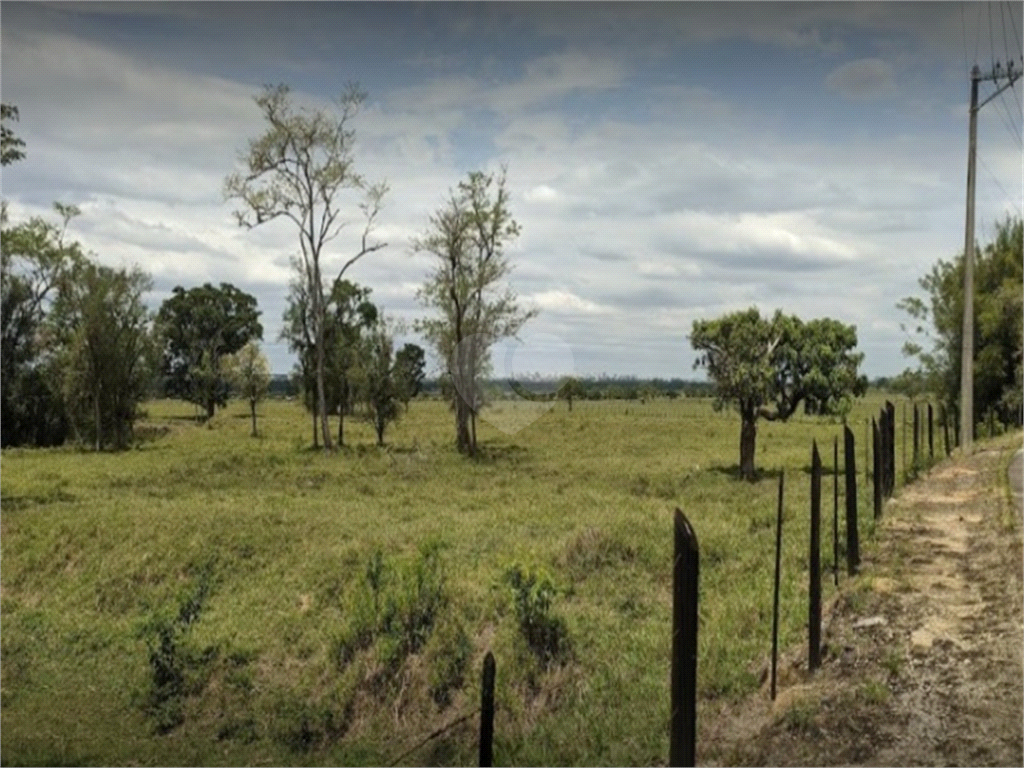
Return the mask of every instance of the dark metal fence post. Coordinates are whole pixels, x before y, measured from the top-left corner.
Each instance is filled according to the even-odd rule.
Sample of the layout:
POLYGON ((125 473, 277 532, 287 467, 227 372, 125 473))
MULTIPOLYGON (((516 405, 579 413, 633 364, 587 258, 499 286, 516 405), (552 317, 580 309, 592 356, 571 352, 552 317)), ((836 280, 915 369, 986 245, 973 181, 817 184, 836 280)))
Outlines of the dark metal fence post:
POLYGON ((779 477, 777 511, 775 561, 775 568, 773 598, 772 649, 771 668, 771 700, 774 701, 776 696, 776 684, 778 637, 779 603, 781 552, 783 513, 784 481, 784 469, 779 477))
POLYGON ((934 462, 933 411, 933 407, 931 403, 928 403, 927 408, 927 434, 929 458, 929 466, 934 462))
POLYGON ((914 402, 913 413, 913 474, 916 478, 919 470, 919 434, 920 430, 919 419, 919 412, 918 405, 914 402))
POLYGON ((839 581, 839 577, 838 554, 839 550, 838 543, 838 436, 834 437, 833 476, 833 499, 834 503, 833 510, 833 569, 834 585, 838 587, 839 581))
POLYGON ((483 666, 480 731, 479 766, 493 766, 493 732, 494 710, 494 690, 496 666, 493 655, 489 650, 484 659, 483 666))
POLYGON ((883 479, 881 476, 880 444, 881 438, 878 426, 873 419, 872 421, 873 449, 874 499, 874 516, 876 520, 881 516, 883 479))
POLYGON ((888 450, 887 454, 888 458, 888 478, 886 498, 892 497, 895 487, 895 420, 895 407, 893 403, 887 400, 886 403, 888 434, 887 439, 888 450))
POLYGON ((888 416, 887 412, 884 408, 880 411, 877 426, 879 431, 878 454, 879 452, 878 470, 881 481, 882 497, 886 497, 888 486, 888 455, 890 446, 887 445, 888 429, 886 423, 888 416))
POLYGON ((856 574, 859 564, 859 548, 857 514, 857 488, 855 462, 855 446, 853 432, 848 428, 844 428, 845 469, 846 473, 846 523, 847 549, 846 553, 848 573, 851 577, 856 574))
POLYGON ((944 405, 940 405, 940 418, 942 422, 945 454, 947 458, 951 454, 950 445, 948 411, 944 405))
POLYGON ((811 502, 809 581, 809 651, 808 670, 813 671, 820 667, 821 596, 820 559, 820 518, 821 496, 821 461, 815 440, 812 444, 811 502))
POLYGON ((866 483, 870 482, 871 477, 872 465, 869 453, 870 446, 872 446, 870 422, 866 417, 865 424, 865 465, 865 479, 866 483))
POLYGON ((902 444, 902 466, 903 482, 906 483, 909 476, 907 466, 907 439, 906 434, 907 428, 906 405, 905 400, 902 405, 902 418, 901 422, 902 444))
POLYGON ((699 550, 696 534, 683 513, 677 507, 674 519, 673 631, 672 646, 670 749, 669 766, 695 766, 696 712, 696 686, 699 550))

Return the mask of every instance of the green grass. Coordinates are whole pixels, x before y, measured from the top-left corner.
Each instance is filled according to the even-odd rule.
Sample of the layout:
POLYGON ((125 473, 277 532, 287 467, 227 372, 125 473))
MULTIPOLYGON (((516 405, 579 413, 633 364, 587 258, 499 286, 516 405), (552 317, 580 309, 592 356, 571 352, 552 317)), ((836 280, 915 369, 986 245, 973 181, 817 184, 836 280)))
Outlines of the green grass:
MULTIPOLYGON (((806 622, 810 441, 817 439, 824 467, 822 565, 831 568, 832 438, 842 433, 835 419, 803 417, 758 426, 757 463, 765 476, 754 484, 735 479, 740 422, 701 399, 651 402, 577 401, 571 414, 562 403, 513 437, 478 423, 483 456, 472 462, 454 453, 452 416, 441 402, 415 401, 379 451, 369 425, 349 419, 344 450, 329 456, 309 449, 310 418, 294 403, 270 402, 260 407, 260 438, 250 438, 245 405, 235 402, 205 427, 192 422, 193 406, 171 401, 150 402, 139 448, 118 454, 73 450, 4 450, 2 457, 2 554, 0 580, 3 761, 7 763, 388 764, 428 734, 479 706, 480 659, 491 649, 497 660, 496 761, 541 764, 620 764, 661 762, 668 754, 672 510, 679 505, 698 531, 701 561, 698 681, 702 712, 752 691, 769 648, 777 470, 786 470, 781 644, 802 641, 806 622), (566 634, 565 654, 539 654, 526 639, 508 575, 517 568, 549 577, 542 619, 566 634), (181 679, 154 692, 154 647, 181 679), (436 553, 438 571, 424 561, 424 546, 436 553)), ((413 750, 406 763, 465 763, 476 760, 475 718, 413 750)), ((861 402, 851 417, 857 442, 861 536, 873 528, 863 470, 863 422, 882 402, 861 402)))

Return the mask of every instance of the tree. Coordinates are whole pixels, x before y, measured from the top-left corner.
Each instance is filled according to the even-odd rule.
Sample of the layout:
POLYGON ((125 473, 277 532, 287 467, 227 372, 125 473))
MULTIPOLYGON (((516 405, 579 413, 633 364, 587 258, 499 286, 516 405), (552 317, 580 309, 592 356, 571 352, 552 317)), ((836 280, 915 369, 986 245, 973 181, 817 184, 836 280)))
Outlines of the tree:
POLYGON ((520 228, 509 211, 509 196, 504 168, 496 183, 493 175, 474 171, 451 193, 445 205, 430 217, 428 230, 413 242, 414 251, 427 253, 435 257, 435 267, 418 293, 420 303, 438 313, 435 317, 419 321, 416 326, 445 362, 451 387, 449 393, 456 417, 456 446, 461 453, 476 455, 475 413, 483 404, 482 378, 490 361, 489 348, 501 338, 514 337, 525 323, 537 314, 536 309, 522 310, 511 287, 501 286, 512 268, 504 249, 519 235, 520 228))
POLYGON ((784 421, 792 415, 802 401, 811 401, 821 413, 844 413, 849 410, 851 397, 862 395, 868 381, 857 373, 864 354, 853 352, 857 342, 855 328, 830 319, 815 320, 805 323, 795 316, 785 316, 780 310, 771 318, 762 318, 756 307, 712 320, 695 320, 689 340, 699 355, 693 367, 705 367, 715 386, 715 410, 734 404, 741 416, 740 473, 744 479, 752 480, 755 476, 756 423, 759 418, 784 421))
POLYGON ((252 422, 251 437, 257 437, 257 405, 266 396, 270 383, 271 376, 269 363, 261 351, 257 342, 250 340, 237 352, 227 357, 226 366, 230 380, 238 394, 249 403, 252 422))
POLYGON ((239 351, 250 339, 261 339, 263 330, 258 318, 257 299, 226 282, 215 288, 207 283, 186 291, 182 286, 175 287, 171 296, 163 302, 158 314, 158 323, 163 345, 163 372, 167 394, 204 406, 207 418, 213 418, 216 406, 226 405, 230 385, 222 364, 222 357, 239 351))
POLYGON ((69 428, 59 387, 59 372, 54 369, 54 345, 46 342, 44 324, 64 274, 86 260, 78 243, 65 241, 68 224, 79 212, 75 207, 55 204, 54 208, 63 221, 58 225, 39 217, 0 231, 0 395, 0 443, 4 446, 31 443, 38 446, 59 445, 65 441, 69 428))
POLYGON ((295 107, 286 86, 267 87, 255 100, 269 126, 265 134, 250 141, 242 160, 247 170, 227 176, 224 189, 226 199, 239 199, 242 207, 234 213, 239 225, 250 229, 283 216, 298 228, 301 253, 299 270, 309 305, 308 320, 315 358, 315 383, 325 451, 331 449, 325 388, 328 297, 350 267, 364 255, 385 247, 386 243, 369 241, 387 187, 385 183, 369 184, 355 171, 353 152, 355 133, 350 125, 366 97, 356 85, 349 85, 338 101, 338 113, 295 107), (324 281, 322 260, 325 246, 339 235, 347 221, 340 217, 345 192, 361 195, 358 207, 366 220, 358 251, 342 264, 333 280, 324 281))
POLYGON ((425 368, 426 364, 425 351, 418 345, 411 343, 406 343, 396 355, 396 371, 398 378, 400 398, 408 411, 409 401, 417 396, 421 392, 425 376, 425 368))
POLYGON ((71 422, 79 439, 92 443, 97 452, 110 443, 120 450, 130 443, 138 404, 145 398, 156 370, 156 357, 151 326, 151 316, 141 297, 153 287, 150 277, 137 268, 130 270, 112 268, 84 260, 62 275, 60 290, 48 322, 51 337, 58 340, 62 390, 71 422))
POLYGON ((582 383, 577 379, 573 377, 566 377, 558 387, 557 394, 560 399, 566 400, 570 413, 572 410, 572 404, 574 399, 583 399, 587 393, 586 389, 582 383))
POLYGON ((19 111, 16 106, 8 104, 0 104, 0 165, 4 166, 25 158, 24 146, 25 142, 13 132, 11 128, 3 123, 10 120, 19 121, 19 111))
MULTIPOLYGON (((1016 216, 997 223, 995 238, 983 248, 975 247, 976 261, 974 272, 975 349, 974 374, 974 413, 981 416, 992 410, 1003 424, 1021 423, 1024 374, 1022 363, 1024 312, 1024 222, 1016 216)), ((896 305, 907 312, 916 323, 911 332, 904 326, 910 337, 903 347, 904 355, 917 360, 918 370, 907 372, 922 377, 921 387, 935 395, 948 409, 957 410, 960 394, 963 305, 963 252, 950 261, 939 260, 919 282, 927 294, 927 301, 917 297, 906 297, 896 305)))
MULTIPOLYGON (((324 336, 325 406, 328 413, 339 413, 338 445, 344 445, 344 417, 351 412, 353 398, 348 373, 354 363, 358 345, 363 334, 375 324, 378 318, 378 309, 369 299, 372 290, 347 280, 336 281, 328 301, 324 336)), ((317 446, 316 342, 311 333, 311 306, 305 280, 292 280, 287 305, 283 316, 284 324, 280 336, 299 357, 298 372, 301 379, 305 405, 313 415, 313 445, 317 446)))
POLYGON ((367 418, 374 427, 379 447, 384 445, 384 435, 387 425, 398 419, 400 413, 399 406, 401 391, 401 383, 394 353, 393 336, 382 319, 374 325, 361 344, 361 352, 353 369, 354 388, 365 405, 367 418))

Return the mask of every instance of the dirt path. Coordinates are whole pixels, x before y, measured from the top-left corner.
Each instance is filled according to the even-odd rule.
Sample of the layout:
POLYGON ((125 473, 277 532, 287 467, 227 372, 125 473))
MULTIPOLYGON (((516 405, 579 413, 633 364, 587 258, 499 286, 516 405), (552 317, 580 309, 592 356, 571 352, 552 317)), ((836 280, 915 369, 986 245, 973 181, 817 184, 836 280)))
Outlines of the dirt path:
POLYGON ((938 465, 929 476, 909 486, 888 504, 874 543, 868 546, 860 577, 849 581, 825 615, 826 654, 822 669, 811 679, 805 671, 806 646, 780 661, 782 683, 775 703, 768 701, 767 685, 747 703, 709 724, 699 762, 770 765, 1024 765, 1024 592, 1022 588, 1022 524, 1019 496, 1011 506, 1004 479, 1005 457, 1019 445, 1019 439, 981 447, 974 456, 938 465))

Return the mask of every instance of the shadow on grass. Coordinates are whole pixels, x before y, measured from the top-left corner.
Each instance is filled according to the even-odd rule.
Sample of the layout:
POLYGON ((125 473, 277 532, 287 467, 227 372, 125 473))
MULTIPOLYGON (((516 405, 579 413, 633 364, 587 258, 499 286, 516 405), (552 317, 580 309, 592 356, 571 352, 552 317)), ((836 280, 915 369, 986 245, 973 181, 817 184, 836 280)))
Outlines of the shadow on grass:
POLYGON ((505 463, 512 464, 520 464, 528 458, 530 452, 524 447, 516 444, 498 443, 478 443, 476 453, 472 460, 479 464, 494 465, 505 463))
MULTIPOLYGON (((739 465, 727 465, 719 464, 707 466, 707 470, 737 480, 743 480, 740 474, 739 465)), ((748 482, 755 483, 768 480, 777 481, 782 471, 780 467, 774 468, 756 468, 754 478, 748 482)), ((810 463, 798 468, 786 467, 788 476, 801 475, 811 476, 812 470, 810 463)), ((831 478, 833 474, 833 466, 822 463, 822 479, 831 478)), ((841 478, 845 477, 844 471, 841 466, 838 473, 841 478)))

